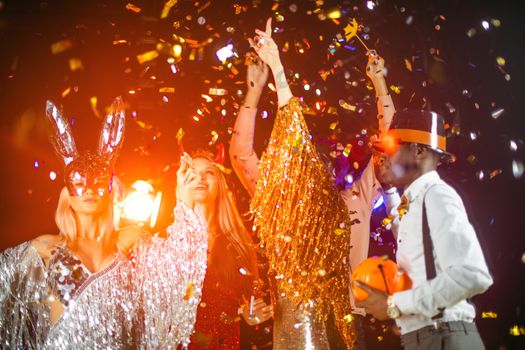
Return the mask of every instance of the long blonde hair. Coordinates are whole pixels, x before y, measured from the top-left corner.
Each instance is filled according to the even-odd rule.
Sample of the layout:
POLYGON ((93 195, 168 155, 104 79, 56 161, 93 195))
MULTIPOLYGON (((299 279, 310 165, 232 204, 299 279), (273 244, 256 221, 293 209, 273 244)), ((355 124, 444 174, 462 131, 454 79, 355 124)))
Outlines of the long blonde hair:
POLYGON ((217 196, 215 200, 216 220, 219 230, 233 247, 238 256, 237 267, 245 269, 252 278, 257 279, 258 275, 257 260, 254 244, 248 231, 237 208, 234 197, 228 186, 226 178, 215 162, 207 152, 199 151, 194 154, 192 158, 201 158, 209 161, 214 164, 213 168, 218 184, 218 189, 217 196))
MULTIPOLYGON (((71 205, 71 196, 67 188, 63 187, 60 193, 58 204, 55 214, 55 222, 59 230, 59 235, 68 242, 72 243, 76 241, 77 237, 77 230, 76 215, 71 205)), ((108 201, 107 202, 107 208, 104 208, 100 215, 98 222, 98 226, 101 233, 100 237, 113 234, 114 230, 118 230, 118 222, 115 222, 114 210, 113 206, 118 195, 120 187, 114 176, 113 188, 108 201)))

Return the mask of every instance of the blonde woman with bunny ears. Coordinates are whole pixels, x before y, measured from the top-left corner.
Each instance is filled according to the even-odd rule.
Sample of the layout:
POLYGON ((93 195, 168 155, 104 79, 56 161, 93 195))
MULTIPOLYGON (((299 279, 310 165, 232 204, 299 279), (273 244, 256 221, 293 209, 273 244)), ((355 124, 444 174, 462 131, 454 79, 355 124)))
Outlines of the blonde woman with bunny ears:
POLYGON ((125 107, 121 99, 117 97, 103 123, 97 152, 78 152, 68 122, 57 107, 48 100, 46 107, 46 115, 53 129, 52 140, 56 153, 63 162, 65 185, 61 192, 55 218, 59 233, 54 235, 44 235, 0 253, 0 349, 85 349, 176 348, 180 345, 186 347, 193 329, 206 267, 207 233, 203 217, 195 212, 189 189, 195 177, 191 169, 179 169, 178 184, 179 202, 174 210, 174 223, 168 228, 168 239, 151 237, 133 226, 119 231, 114 223, 113 204, 118 189, 113 179, 114 165, 124 137, 125 107))

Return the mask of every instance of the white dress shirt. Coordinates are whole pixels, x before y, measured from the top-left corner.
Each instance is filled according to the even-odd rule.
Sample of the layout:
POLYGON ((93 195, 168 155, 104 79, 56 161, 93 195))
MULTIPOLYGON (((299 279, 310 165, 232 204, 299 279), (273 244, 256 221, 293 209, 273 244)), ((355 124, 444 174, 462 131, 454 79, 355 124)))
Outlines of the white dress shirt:
POLYGON ((445 308, 442 322, 457 321, 473 322, 475 315, 475 308, 465 300, 485 291, 493 282, 475 232, 469 221, 462 200, 454 189, 443 181, 437 172, 433 171, 423 175, 413 182, 404 192, 409 204, 407 213, 400 219, 396 209, 401 201, 399 195, 395 194, 386 195, 387 211, 398 215, 394 222, 394 230, 397 234, 397 251, 396 256, 398 265, 409 274, 413 282, 412 289, 395 293, 393 299, 403 315, 396 321, 403 334, 434 324, 432 317, 439 313, 439 308, 445 308), (437 275, 434 279, 427 281, 422 238, 422 207, 424 197, 429 227, 434 249, 433 253, 437 275))

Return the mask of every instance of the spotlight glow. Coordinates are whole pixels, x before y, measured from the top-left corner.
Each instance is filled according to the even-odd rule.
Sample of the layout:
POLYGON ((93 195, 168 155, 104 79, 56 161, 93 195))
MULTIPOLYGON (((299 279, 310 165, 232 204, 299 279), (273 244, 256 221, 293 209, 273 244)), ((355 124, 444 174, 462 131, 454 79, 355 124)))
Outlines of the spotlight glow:
POLYGON ((149 221, 149 226, 154 228, 158 217, 162 195, 161 191, 156 194, 155 195, 153 186, 146 181, 138 180, 131 186, 134 191, 127 195, 122 206, 122 216, 129 220, 143 224, 149 221))

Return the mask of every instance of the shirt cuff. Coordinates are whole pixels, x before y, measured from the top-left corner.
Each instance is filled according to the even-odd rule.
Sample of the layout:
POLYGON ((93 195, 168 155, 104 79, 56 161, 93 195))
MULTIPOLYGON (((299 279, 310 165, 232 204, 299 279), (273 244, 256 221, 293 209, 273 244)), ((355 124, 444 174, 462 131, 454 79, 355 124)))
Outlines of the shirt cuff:
POLYGON ((397 191, 390 193, 387 191, 385 191, 383 196, 387 211, 388 214, 391 215, 393 210, 397 211, 397 207, 399 206, 401 202, 401 198, 398 192, 397 191))
POLYGON ((403 315, 408 315, 417 313, 416 307, 413 301, 413 290, 407 290, 405 291, 397 292, 393 294, 393 299, 395 304, 399 309, 403 315))

